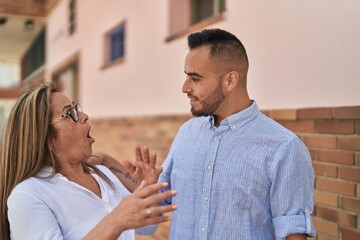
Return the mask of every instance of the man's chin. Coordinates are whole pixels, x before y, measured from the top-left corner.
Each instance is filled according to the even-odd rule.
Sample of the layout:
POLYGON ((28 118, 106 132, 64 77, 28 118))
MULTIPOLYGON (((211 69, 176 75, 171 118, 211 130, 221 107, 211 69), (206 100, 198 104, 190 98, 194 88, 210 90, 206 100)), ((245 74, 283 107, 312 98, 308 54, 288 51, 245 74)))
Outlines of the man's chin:
POLYGON ((198 117, 207 116, 210 115, 200 110, 197 110, 193 108, 191 108, 191 112, 193 116, 198 117))

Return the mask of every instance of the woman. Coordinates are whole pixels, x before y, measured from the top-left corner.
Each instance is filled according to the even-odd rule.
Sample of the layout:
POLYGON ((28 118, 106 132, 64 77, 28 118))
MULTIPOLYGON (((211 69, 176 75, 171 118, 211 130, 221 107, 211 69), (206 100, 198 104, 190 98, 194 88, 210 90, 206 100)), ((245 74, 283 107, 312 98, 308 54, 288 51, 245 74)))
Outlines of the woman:
POLYGON ((131 195, 107 167, 101 166, 97 167, 85 162, 92 154, 92 145, 95 140, 91 137, 88 116, 82 112, 79 104, 74 104, 64 95, 49 85, 43 85, 22 95, 13 108, 10 114, 4 135, 0 167, 1 239, 134 239, 135 233, 132 229, 142 227, 139 231, 146 234, 154 233, 156 224, 170 220, 163 213, 170 212, 176 209, 175 205, 165 206, 159 206, 159 202, 175 195, 175 190, 157 194, 159 190, 165 187, 167 183, 160 183, 147 186, 144 181, 131 195))

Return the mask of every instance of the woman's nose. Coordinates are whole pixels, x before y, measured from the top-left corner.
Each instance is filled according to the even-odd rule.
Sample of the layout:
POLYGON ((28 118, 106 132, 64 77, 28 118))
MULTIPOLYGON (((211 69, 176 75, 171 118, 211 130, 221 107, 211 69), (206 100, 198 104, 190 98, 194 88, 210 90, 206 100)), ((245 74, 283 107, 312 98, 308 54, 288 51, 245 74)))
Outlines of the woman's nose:
POLYGON ((89 117, 86 113, 82 112, 79 112, 80 116, 80 119, 83 119, 84 122, 88 121, 89 117))

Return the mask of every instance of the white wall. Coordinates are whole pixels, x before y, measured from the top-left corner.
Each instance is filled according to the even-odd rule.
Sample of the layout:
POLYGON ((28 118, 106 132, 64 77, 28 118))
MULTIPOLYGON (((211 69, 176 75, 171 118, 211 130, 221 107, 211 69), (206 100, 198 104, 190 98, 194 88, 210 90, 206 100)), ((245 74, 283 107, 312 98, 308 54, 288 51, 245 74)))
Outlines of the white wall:
POLYGON ((1 63, 0 61, 0 88, 2 88, 15 87, 19 85, 20 79, 20 70, 19 63, 1 63))
MULTIPOLYGON (((169 36, 169 11, 168 1, 160 0, 105 0, 78 1, 78 21, 76 34, 70 37, 66 35, 67 0, 62 0, 49 18, 47 25, 47 78, 49 79, 51 71, 74 52, 80 51, 80 100, 86 112, 95 117, 154 114, 189 113, 189 105, 186 96, 180 92, 184 77, 183 68, 184 58, 187 53, 186 36, 166 44, 165 38, 169 36), (103 34, 118 23, 127 20, 126 39, 126 59, 123 63, 103 70, 103 34)), ((302 0, 273 1, 251 0, 227 0, 226 20, 211 26, 225 29, 237 35, 247 48, 250 61, 249 84, 250 95, 255 98, 262 109, 355 105, 360 105, 360 1, 356 0, 302 0)))

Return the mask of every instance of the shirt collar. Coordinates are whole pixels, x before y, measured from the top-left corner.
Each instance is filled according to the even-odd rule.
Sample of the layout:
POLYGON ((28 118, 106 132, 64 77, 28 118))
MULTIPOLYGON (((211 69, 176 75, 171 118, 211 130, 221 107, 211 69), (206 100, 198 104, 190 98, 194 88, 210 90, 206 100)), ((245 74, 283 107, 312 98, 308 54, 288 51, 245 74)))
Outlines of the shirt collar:
MULTIPOLYGON (((253 100, 249 100, 251 101, 251 105, 247 108, 242 110, 241 111, 231 115, 226 118, 221 122, 219 127, 223 126, 228 127, 234 132, 241 127, 247 123, 251 121, 260 114, 260 111, 255 101, 253 100)), ((215 121, 214 116, 209 116, 210 129, 211 128, 215 128, 214 123, 215 121)))

